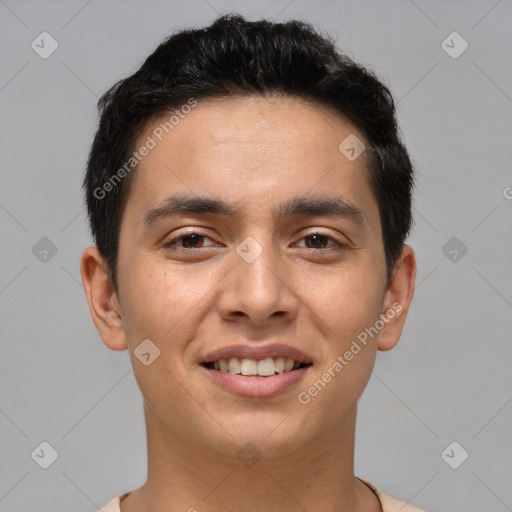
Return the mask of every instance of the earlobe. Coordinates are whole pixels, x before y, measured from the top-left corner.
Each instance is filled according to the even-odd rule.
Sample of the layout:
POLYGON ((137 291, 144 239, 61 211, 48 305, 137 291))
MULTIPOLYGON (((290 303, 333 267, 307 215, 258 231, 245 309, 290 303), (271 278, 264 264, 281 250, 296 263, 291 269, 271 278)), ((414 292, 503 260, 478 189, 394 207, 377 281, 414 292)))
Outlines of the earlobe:
POLYGON ((397 260, 391 280, 388 284, 383 303, 383 310, 381 315, 384 321, 384 327, 379 334, 378 349, 382 351, 390 350, 395 347, 398 342, 404 326, 409 307, 413 299, 416 273, 416 263, 413 249, 409 245, 404 245, 401 256, 397 260))
POLYGON ((82 281, 92 319, 105 345, 113 350, 123 350, 127 349, 127 344, 121 316, 121 309, 110 280, 106 271, 106 265, 97 248, 93 247, 89 247, 83 252, 81 260, 81 273, 82 281))

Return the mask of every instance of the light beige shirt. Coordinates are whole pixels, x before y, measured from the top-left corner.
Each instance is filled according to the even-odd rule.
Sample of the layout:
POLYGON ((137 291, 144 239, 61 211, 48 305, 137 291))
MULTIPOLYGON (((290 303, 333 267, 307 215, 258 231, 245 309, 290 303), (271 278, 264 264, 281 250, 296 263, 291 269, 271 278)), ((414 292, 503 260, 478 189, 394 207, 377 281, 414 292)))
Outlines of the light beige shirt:
MULTIPOLYGON (((366 484, 376 495, 380 502, 383 512, 425 512, 405 502, 396 499, 384 493, 367 481, 360 478, 358 479, 366 484)), ((120 501, 130 493, 125 493, 125 494, 118 496, 101 508, 99 512, 120 512, 120 501)))

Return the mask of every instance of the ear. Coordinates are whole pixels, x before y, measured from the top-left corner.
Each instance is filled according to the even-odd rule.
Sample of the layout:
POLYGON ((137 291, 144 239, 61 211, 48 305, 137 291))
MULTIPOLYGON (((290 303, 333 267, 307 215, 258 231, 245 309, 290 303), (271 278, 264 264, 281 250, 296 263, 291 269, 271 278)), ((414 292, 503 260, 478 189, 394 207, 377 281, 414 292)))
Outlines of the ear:
POLYGON ((395 347, 398 342, 402 332, 409 307, 413 299, 416 274, 416 264, 414 251, 410 246, 404 245, 401 255, 395 265, 393 273, 384 295, 383 308, 381 315, 385 325, 379 334, 378 349, 382 351, 386 351, 395 347))
POLYGON ((105 345, 112 350, 126 350, 127 346, 125 334, 122 323, 121 309, 112 284, 106 272, 106 265, 97 248, 95 247, 89 247, 83 253, 81 259, 81 273, 82 281, 92 319, 105 345))

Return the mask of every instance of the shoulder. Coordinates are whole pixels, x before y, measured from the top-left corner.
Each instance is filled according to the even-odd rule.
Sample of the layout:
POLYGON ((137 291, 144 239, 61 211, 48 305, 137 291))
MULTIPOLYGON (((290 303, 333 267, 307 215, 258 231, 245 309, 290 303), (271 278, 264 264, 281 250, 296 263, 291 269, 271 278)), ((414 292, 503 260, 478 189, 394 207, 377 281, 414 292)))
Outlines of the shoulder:
MULTIPOLYGON (((383 512, 425 512, 405 502, 398 500, 383 492, 379 489, 369 482, 359 477, 357 478, 370 488, 377 496, 381 504, 383 512)), ((124 495, 122 495, 114 498, 101 508, 98 512, 120 512, 120 502, 124 495)))
POLYGON ((383 512, 425 512, 405 502, 398 500, 383 492, 379 489, 369 482, 358 477, 357 478, 371 489, 377 496, 380 501, 383 512))
POLYGON ((126 493, 121 495, 114 498, 101 508, 100 508, 98 512, 120 512, 120 502, 123 498, 129 494, 130 493, 126 493))

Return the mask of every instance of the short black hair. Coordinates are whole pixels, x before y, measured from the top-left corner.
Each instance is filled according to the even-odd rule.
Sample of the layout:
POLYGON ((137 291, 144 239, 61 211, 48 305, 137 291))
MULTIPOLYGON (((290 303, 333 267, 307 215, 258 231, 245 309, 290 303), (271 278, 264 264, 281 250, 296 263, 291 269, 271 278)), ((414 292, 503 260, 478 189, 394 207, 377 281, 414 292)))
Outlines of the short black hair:
POLYGON ((133 157, 136 142, 149 122, 166 113, 196 100, 255 95, 287 95, 330 107, 347 118, 362 132, 368 143, 370 185, 378 203, 386 262, 386 275, 389 280, 412 224, 411 199, 414 184, 413 169, 407 150, 401 141, 395 115, 395 105, 391 93, 374 72, 355 62, 336 47, 331 38, 316 31, 311 24, 297 20, 280 23, 265 20, 247 21, 238 13, 220 16, 208 27, 180 31, 165 39, 135 73, 112 86, 98 101, 100 120, 90 152, 83 184, 92 234, 96 245, 106 263, 107 271, 117 293, 117 266, 120 225, 134 175, 127 166, 128 161, 136 169, 136 162, 133 157))

